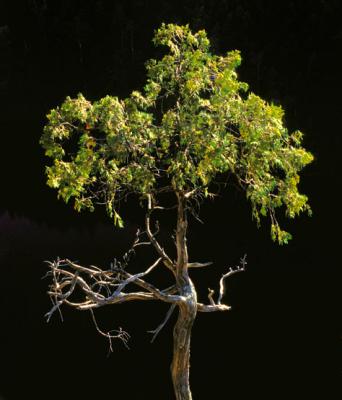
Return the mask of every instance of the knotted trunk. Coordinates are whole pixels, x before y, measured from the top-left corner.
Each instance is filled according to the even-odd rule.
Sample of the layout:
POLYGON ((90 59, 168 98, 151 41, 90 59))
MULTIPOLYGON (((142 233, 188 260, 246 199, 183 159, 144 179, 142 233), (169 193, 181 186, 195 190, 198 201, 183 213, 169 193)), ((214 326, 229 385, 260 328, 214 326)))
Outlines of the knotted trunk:
POLYGON ((196 292, 190 279, 188 281, 188 285, 184 286, 184 290, 183 295, 187 297, 187 300, 179 306, 179 312, 178 319, 174 328, 173 336, 174 340, 173 351, 173 360, 171 366, 171 372, 175 395, 177 400, 192 400, 189 382, 190 354, 190 347, 192 326, 196 317, 197 309, 197 297, 196 292))
POLYGON ((189 382, 190 354, 190 347, 192 327, 197 313, 197 296, 195 288, 188 274, 188 257, 186 239, 187 224, 186 211, 186 197, 182 194, 178 193, 178 212, 176 237, 177 253, 177 267, 176 276, 179 293, 184 297, 184 301, 179 304, 179 312, 178 319, 174 328, 173 336, 174 340, 173 353, 173 358, 171 366, 171 372, 176 400, 192 400, 189 382))

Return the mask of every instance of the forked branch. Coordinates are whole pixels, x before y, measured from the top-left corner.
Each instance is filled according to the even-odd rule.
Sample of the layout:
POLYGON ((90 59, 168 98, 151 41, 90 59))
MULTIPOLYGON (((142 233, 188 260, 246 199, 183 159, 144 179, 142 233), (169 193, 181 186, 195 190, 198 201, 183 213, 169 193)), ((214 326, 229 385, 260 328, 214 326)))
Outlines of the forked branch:
POLYGON ((228 272, 222 275, 219 284, 219 293, 218 298, 216 304, 213 298, 214 290, 209 288, 208 298, 210 303, 211 304, 207 305, 201 303, 197 303, 198 311, 204 312, 226 311, 231 309, 231 307, 227 305, 221 303, 223 297, 225 293, 225 280, 232 275, 242 271, 245 271, 247 263, 245 254, 244 257, 240 259, 240 264, 234 268, 229 268, 228 272))
MULTIPOLYGON (((171 304, 171 310, 185 298, 178 295, 178 288, 174 285, 162 290, 144 279, 149 274, 162 262, 174 273, 174 267, 173 263, 156 239, 159 228, 152 234, 150 224, 150 215, 156 206, 152 205, 152 197, 148 195, 148 209, 146 215, 146 231, 142 232, 138 230, 132 246, 119 262, 116 258, 109 269, 105 270, 92 265, 86 267, 67 259, 58 259, 53 262, 47 261, 50 270, 46 275, 52 278, 48 293, 53 304, 50 310, 46 314, 47 322, 57 310, 62 318, 61 305, 67 305, 79 310, 89 310, 96 328, 98 332, 109 340, 111 351, 113 338, 120 338, 127 347, 128 334, 121 329, 114 331, 105 332, 100 329, 96 321, 93 309, 107 305, 139 300, 160 300, 171 304), (153 245, 160 257, 142 273, 130 274, 126 269, 131 257, 137 247, 144 245, 153 245), (127 290, 128 286, 134 285, 141 290, 137 291, 127 290), (145 241, 140 240, 143 234, 148 235, 145 241)), ((166 323, 166 321, 154 331, 155 336, 166 323)))
POLYGON ((160 300, 171 303, 176 303, 182 300, 181 296, 173 294, 169 287, 166 291, 161 290, 141 278, 145 276, 155 269, 161 260, 160 258, 143 272, 132 275, 120 267, 114 267, 109 270, 102 270, 96 267, 84 267, 67 259, 53 262, 48 262, 52 279, 52 283, 48 293, 52 299, 54 304, 52 308, 46 315, 49 320, 52 315, 63 303, 82 310, 97 308, 102 306, 136 300, 160 300), (145 290, 141 292, 124 292, 124 289, 130 284, 134 284, 145 290), (82 301, 76 301, 72 300, 76 287, 83 296, 82 301))
POLYGON ((123 331, 121 327, 117 330, 113 330, 106 332, 102 331, 99 327, 96 320, 95 315, 92 309, 90 309, 90 314, 91 312, 92 319, 97 331, 100 335, 105 337, 108 339, 109 343, 109 352, 113 352, 112 341, 112 339, 120 339, 123 343, 127 349, 129 349, 128 345, 128 341, 130 337, 130 336, 127 332, 123 331))

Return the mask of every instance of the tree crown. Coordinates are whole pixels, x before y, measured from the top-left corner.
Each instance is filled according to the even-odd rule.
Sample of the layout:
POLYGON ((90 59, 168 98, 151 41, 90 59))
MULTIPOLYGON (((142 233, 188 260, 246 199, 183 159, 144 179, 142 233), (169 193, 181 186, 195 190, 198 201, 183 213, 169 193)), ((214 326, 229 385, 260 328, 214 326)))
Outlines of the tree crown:
POLYGON ((271 216, 271 237, 281 243, 287 243, 291 236, 280 228, 275 213, 276 208, 284 207, 287 216, 292 218, 304 211, 311 212, 306 197, 298 191, 299 173, 302 168, 313 160, 313 156, 302 147, 302 132, 289 133, 283 123, 284 112, 281 107, 267 102, 253 93, 248 93, 248 85, 238 80, 236 70, 241 62, 240 51, 231 51, 222 56, 210 54, 210 43, 204 30, 192 34, 188 26, 163 24, 155 33, 153 41, 155 45, 167 46, 168 52, 159 60, 149 60, 146 65, 147 81, 142 91, 133 91, 129 97, 121 100, 112 95, 90 103, 81 93, 74 99, 67 97, 60 107, 51 110, 40 142, 47 156, 52 158, 53 164, 47 167, 48 185, 59 190, 57 195, 67 202, 73 197, 76 211, 86 208, 93 210, 96 203, 104 203, 115 224, 122 227, 123 223, 116 207, 120 199, 130 193, 145 197, 148 193, 157 196, 161 191, 169 191, 208 196, 210 186, 221 173, 231 174, 244 189, 252 207, 252 213, 258 224, 261 216, 271 216))

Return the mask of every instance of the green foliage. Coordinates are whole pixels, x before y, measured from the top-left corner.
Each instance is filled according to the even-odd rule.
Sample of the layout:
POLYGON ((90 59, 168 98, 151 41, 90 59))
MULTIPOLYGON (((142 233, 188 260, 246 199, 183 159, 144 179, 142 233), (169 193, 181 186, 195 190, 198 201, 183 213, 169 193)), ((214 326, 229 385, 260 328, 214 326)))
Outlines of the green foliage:
POLYGON ((146 65, 147 71, 147 82, 142 92, 133 91, 129 98, 123 100, 110 96, 91 103, 80 94, 76 99, 67 98, 63 104, 50 112, 41 141, 47 155, 53 159, 53 164, 47 167, 48 185, 57 189, 60 197, 66 201, 74 197, 76 210, 93 209, 95 202, 104 202, 116 225, 122 226, 122 220, 115 208, 119 200, 130 192, 142 196, 167 188, 174 191, 194 191, 205 195, 209 194, 209 185, 214 182, 218 174, 225 173, 233 174, 244 189, 252 207, 253 215, 259 225, 260 218, 269 215, 271 219, 271 237, 281 243, 287 243, 291 236, 280 229, 275 214, 276 208, 285 207, 287 217, 293 218, 301 212, 310 211, 306 196, 298 193, 299 171, 314 159, 302 146, 302 132, 289 133, 283 123, 284 112, 281 107, 269 103, 252 93, 246 94, 249 85, 238 80, 236 70, 242 60, 239 51, 231 51, 222 56, 212 55, 209 50, 210 43, 204 30, 193 34, 188 26, 162 25, 156 32, 153 41, 155 45, 168 46, 169 52, 160 60, 149 60, 146 65))

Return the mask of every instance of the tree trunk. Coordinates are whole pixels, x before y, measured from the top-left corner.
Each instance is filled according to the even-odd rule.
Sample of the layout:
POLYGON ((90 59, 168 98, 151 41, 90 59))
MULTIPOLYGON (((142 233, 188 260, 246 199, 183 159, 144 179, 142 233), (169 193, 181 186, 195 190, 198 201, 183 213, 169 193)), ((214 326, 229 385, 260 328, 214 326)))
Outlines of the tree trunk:
POLYGON ((171 372, 176 400, 192 400, 189 382, 190 354, 190 347, 192 327, 197 313, 197 294, 194 286, 188 274, 188 257, 186 239, 187 224, 186 209, 186 199, 182 193, 178 193, 178 209, 176 237, 177 255, 177 266, 176 277, 179 293, 184 297, 184 301, 179 306, 179 312, 178 319, 174 328, 173 336, 174 340, 173 353, 173 358, 171 366, 171 372))
POLYGON ((171 366, 171 372, 175 395, 177 400, 192 400, 189 382, 190 354, 191 333, 193 324, 196 317, 197 309, 197 297, 195 289, 190 279, 188 279, 188 285, 183 287, 183 295, 187 296, 187 301, 183 303, 179 306, 179 312, 178 319, 174 328, 173 336, 174 340, 173 351, 173 360, 171 366))

